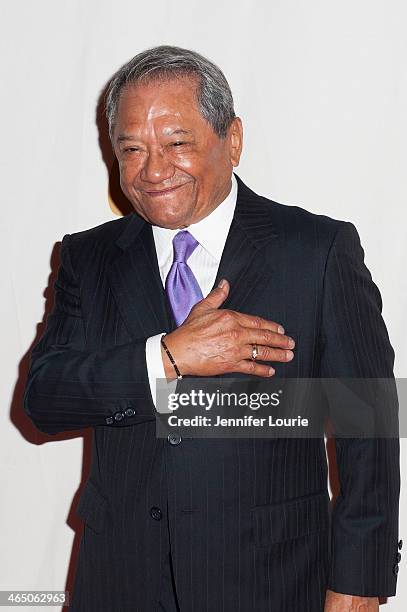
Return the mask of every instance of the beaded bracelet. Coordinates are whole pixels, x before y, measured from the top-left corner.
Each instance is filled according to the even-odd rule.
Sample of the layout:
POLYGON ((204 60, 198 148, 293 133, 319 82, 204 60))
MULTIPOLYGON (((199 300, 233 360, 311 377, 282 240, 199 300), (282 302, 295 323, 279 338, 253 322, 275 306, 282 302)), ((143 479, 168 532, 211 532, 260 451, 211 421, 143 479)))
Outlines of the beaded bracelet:
POLYGON ((169 358, 174 368, 177 375, 177 377, 180 381, 183 378, 176 364, 174 359, 165 343, 163 338, 168 334, 163 334, 165 335, 161 337, 161 343, 169 358))

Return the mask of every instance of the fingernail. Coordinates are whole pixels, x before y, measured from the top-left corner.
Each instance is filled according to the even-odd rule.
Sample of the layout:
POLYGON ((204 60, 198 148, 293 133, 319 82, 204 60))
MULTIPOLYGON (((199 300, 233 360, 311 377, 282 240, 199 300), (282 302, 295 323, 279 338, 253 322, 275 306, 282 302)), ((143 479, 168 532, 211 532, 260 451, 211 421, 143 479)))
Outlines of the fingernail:
POLYGON ((274 375, 275 371, 271 366, 269 369, 269 376, 270 376, 274 375))
POLYGON ((294 348, 295 344, 295 341, 291 338, 289 338, 288 344, 289 348, 294 348))
POLYGON ((286 357, 288 360, 292 359, 293 355, 293 353, 292 352, 287 350, 286 353, 286 357))
POLYGON ((223 279, 218 283, 218 287, 220 288, 224 287, 226 282, 225 279, 223 279))
POLYGON ((284 334, 285 330, 284 329, 280 324, 278 327, 278 333, 283 334, 284 334))

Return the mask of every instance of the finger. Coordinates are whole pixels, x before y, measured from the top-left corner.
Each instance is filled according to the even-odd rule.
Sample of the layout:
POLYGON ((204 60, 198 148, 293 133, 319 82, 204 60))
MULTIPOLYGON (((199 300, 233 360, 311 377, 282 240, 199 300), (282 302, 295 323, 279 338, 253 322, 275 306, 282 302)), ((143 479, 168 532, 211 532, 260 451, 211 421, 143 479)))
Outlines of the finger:
POLYGON ((203 299, 195 305, 194 309, 202 309, 219 308, 228 296, 230 288, 230 284, 226 279, 222 279, 218 285, 203 299))
POLYGON ((262 329, 244 328, 241 332, 241 340, 242 344, 254 344, 268 346, 272 348, 276 347, 288 349, 293 349, 295 346, 295 340, 289 336, 266 329, 262 329))
MULTIPOLYGON (((267 361, 288 362, 292 360, 295 354, 290 350, 286 350, 262 345, 257 345, 257 354, 256 361, 267 361)), ((247 345, 242 352, 242 359, 252 359, 253 345, 247 345)))
POLYGON ((284 327, 278 323, 261 317, 235 311, 234 311, 237 317, 238 322, 244 327, 259 329, 267 329, 280 334, 284 334, 285 332, 284 327))
POLYGON ((242 360, 236 364, 233 371, 236 372, 253 375, 265 377, 270 377, 275 374, 275 370, 273 367, 264 365, 252 360, 242 360))

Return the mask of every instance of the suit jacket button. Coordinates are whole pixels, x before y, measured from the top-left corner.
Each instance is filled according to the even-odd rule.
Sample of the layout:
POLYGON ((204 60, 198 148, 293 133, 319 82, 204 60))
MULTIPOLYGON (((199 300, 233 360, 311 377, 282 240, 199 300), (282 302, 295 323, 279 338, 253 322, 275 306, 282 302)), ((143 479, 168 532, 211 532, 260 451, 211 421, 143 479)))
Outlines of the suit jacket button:
POLYGON ((396 576, 398 574, 399 568, 398 564, 395 564, 393 567, 393 572, 396 576))
POLYGON ((182 437, 177 433, 170 433, 167 437, 168 442, 172 445, 178 445, 181 443, 182 437))
POLYGON ((401 550, 403 545, 403 540, 400 539, 398 543, 398 549, 401 550))
POLYGON ((105 421, 107 425, 111 425, 114 421, 113 417, 111 416, 109 416, 105 418, 105 421))
POLYGON ((150 515, 153 519, 158 521, 162 519, 162 512, 160 508, 156 507, 152 507, 150 510, 150 515))
POLYGON ((132 408, 127 408, 125 411, 125 415, 129 417, 130 416, 134 416, 135 414, 135 410, 132 408))
POLYGON ((114 419, 117 421, 121 421, 124 417, 124 414, 121 412, 116 412, 114 415, 114 419))
POLYGON ((396 558, 397 563, 399 563, 401 560, 401 554, 402 553, 398 552, 396 558))

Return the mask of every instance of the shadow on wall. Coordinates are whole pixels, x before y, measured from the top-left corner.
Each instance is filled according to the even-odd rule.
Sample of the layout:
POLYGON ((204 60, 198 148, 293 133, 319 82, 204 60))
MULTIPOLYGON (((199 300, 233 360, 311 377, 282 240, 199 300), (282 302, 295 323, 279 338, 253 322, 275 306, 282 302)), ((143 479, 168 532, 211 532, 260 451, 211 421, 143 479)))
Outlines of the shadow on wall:
POLYGON ((107 86, 107 84, 101 94, 98 101, 95 120, 99 136, 98 140, 103 160, 106 166, 108 172, 109 182, 108 186, 109 204, 111 209, 115 214, 124 216, 132 212, 133 208, 131 204, 127 199, 123 193, 120 186, 120 175, 118 163, 113 151, 109 135, 108 127, 104 112, 104 102, 107 86))
POLYGON ((74 513, 84 484, 87 479, 90 470, 92 435, 92 429, 66 432, 51 436, 43 433, 36 429, 29 417, 25 413, 23 407, 24 391, 29 369, 30 355, 31 350, 41 337, 44 331, 47 317, 52 311, 54 303, 54 283, 56 279, 60 261, 60 241, 54 245, 51 255, 50 262, 51 271, 48 280, 48 285, 42 294, 45 298, 45 306, 43 320, 37 326, 35 337, 31 345, 19 363, 17 382, 14 389, 10 411, 10 420, 30 444, 41 445, 51 441, 61 441, 83 437, 83 459, 80 485, 74 495, 67 517, 66 523, 75 533, 65 587, 71 594, 73 590, 74 577, 83 525, 82 520, 74 513))
MULTIPOLYGON (((53 247, 50 258, 50 273, 47 286, 43 292, 45 300, 43 319, 38 323, 34 339, 19 363, 17 380, 14 388, 10 410, 10 420, 28 442, 37 445, 41 445, 51 441, 63 441, 76 438, 83 438, 83 450, 81 479, 77 490, 74 494, 67 517, 66 523, 75 533, 64 589, 72 595, 83 525, 82 521, 75 512, 81 493, 90 472, 92 449, 92 428, 87 428, 82 430, 65 432, 55 435, 48 435, 37 430, 30 419, 25 413, 23 407, 23 397, 29 369, 31 351, 40 339, 44 332, 48 315, 52 312, 54 304, 54 284, 56 280, 60 263, 60 242, 56 242, 53 247)), ((104 162, 106 166, 109 179, 109 203, 112 210, 119 215, 125 215, 132 212, 133 208, 120 189, 119 169, 110 142, 107 125, 104 115, 104 98, 107 84, 98 98, 95 120, 99 134, 99 144, 104 162)))

